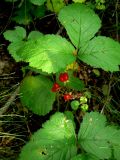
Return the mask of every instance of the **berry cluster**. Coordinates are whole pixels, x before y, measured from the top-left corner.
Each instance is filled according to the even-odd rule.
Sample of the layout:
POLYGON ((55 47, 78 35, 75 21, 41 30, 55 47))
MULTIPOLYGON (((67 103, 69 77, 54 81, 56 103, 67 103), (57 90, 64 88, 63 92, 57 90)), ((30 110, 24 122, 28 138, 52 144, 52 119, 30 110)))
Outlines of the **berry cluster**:
MULTIPOLYGON (((69 76, 67 72, 63 72, 65 73, 60 73, 59 78, 60 81, 64 83, 68 81, 69 80, 69 76)), ((59 84, 58 83, 54 83, 52 89, 51 90, 52 92, 56 92, 60 91, 60 87, 61 88, 59 84)), ((64 96, 63 97, 65 101, 68 101, 72 99, 72 95, 70 94, 66 94, 68 93, 64 94, 64 96)))
POLYGON ((59 75, 59 80, 62 82, 67 82, 69 78, 68 73, 66 72, 62 73, 59 75))

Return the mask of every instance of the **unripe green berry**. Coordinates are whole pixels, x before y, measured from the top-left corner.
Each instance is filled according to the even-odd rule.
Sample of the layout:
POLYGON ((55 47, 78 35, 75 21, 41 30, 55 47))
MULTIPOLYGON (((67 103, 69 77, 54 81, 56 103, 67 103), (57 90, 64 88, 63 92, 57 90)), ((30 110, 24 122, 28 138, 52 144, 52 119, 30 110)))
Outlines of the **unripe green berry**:
POLYGON ((71 102, 71 107, 73 110, 77 110, 80 104, 79 101, 75 100, 71 102))
POLYGON ((87 111, 89 107, 88 104, 82 104, 81 107, 82 111, 87 111))
POLYGON ((87 98, 85 96, 81 96, 80 99, 80 104, 88 103, 87 102, 87 98))

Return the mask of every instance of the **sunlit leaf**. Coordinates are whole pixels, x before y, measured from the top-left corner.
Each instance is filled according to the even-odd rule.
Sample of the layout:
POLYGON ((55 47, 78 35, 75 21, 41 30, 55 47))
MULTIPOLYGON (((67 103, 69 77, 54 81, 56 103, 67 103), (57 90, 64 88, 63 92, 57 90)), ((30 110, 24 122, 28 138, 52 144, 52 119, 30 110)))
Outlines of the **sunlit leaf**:
POLYGON ((75 156, 77 151, 76 144, 76 137, 73 124, 71 120, 69 120, 61 113, 54 113, 56 114, 52 116, 49 121, 48 121, 44 124, 42 129, 39 130, 32 136, 30 141, 24 146, 20 155, 19 160, 27 160, 25 159, 34 160, 69 160, 74 156, 75 156))
POLYGON ((42 71, 50 73, 55 73, 65 68, 66 68, 67 65, 73 63, 75 60, 75 56, 72 54, 74 50, 74 48, 66 39, 56 35, 45 35, 38 39, 32 41, 26 42, 26 43, 18 52, 18 54, 21 54, 21 57, 23 61, 28 62, 30 66, 35 68, 38 69, 42 69, 42 71))

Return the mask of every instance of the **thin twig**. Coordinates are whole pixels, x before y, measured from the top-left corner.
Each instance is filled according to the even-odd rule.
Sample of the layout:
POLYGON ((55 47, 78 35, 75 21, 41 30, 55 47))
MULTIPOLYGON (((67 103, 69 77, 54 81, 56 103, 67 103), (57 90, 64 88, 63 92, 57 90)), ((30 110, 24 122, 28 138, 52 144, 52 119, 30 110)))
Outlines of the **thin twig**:
POLYGON ((5 104, 1 109, 0 107, 0 115, 3 115, 8 109, 15 99, 18 94, 20 89, 20 85, 21 83, 24 79, 26 77, 31 75, 32 73, 32 71, 29 71, 25 76, 21 82, 19 83, 17 88, 16 89, 13 93, 5 104))
POLYGON ((0 108, 0 115, 3 115, 8 109, 11 104, 12 104, 19 92, 20 86, 18 86, 11 96, 2 108, 0 108))

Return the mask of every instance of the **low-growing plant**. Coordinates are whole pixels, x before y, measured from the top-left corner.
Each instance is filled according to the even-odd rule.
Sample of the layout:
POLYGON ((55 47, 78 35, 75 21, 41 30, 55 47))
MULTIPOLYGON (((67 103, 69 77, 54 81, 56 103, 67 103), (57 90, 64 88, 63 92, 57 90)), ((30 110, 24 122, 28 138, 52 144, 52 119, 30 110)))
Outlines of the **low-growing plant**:
POLYGON ((97 112, 86 113, 81 124, 78 134, 75 133, 75 126, 71 117, 66 117, 68 116, 62 113, 58 112, 57 112, 50 118, 51 119, 44 124, 43 123, 42 129, 39 130, 32 136, 30 141, 24 146, 20 155, 19 160, 23 160, 27 159, 31 160, 35 159, 36 160, 47 160, 45 159, 56 160, 60 159, 63 160, 93 160, 110 159, 110 158, 119 160, 120 149, 120 140, 119 133, 120 135, 120 130, 118 130, 113 126, 107 125, 106 119, 104 115, 100 114, 97 112))
POLYGON ((20 25, 29 25, 34 20, 38 18, 44 17, 45 15, 45 13, 46 9, 44 4, 46 0, 3 0, 7 2, 12 2, 13 4, 13 8, 15 8, 12 15, 11 16, 11 20, 14 21, 20 25))
MULTIPOLYGON (((76 3, 63 7, 58 14, 58 19, 65 29, 69 38, 67 39, 59 35, 50 34, 44 35, 37 31, 31 31, 27 37, 25 28, 17 26, 15 29, 4 32, 4 37, 11 42, 8 47, 9 52, 17 62, 21 61, 29 63, 29 69, 37 73, 36 76, 31 75, 24 78, 20 87, 20 97, 22 104, 35 113, 39 115, 45 115, 53 109, 53 105, 56 100, 60 98, 66 103, 70 103, 71 109, 74 112, 81 110, 85 112, 89 109, 89 105, 87 103, 88 97, 84 94, 85 86, 84 81, 80 80, 74 73, 78 68, 81 61, 95 68, 100 68, 106 71, 119 71, 120 59, 120 44, 112 39, 104 36, 96 35, 101 26, 101 21, 97 14, 91 9, 85 5, 76 3)), ((34 160, 43 160, 47 159, 54 160, 60 159, 61 160, 89 160, 110 159, 110 158, 119 160, 120 150, 120 137, 119 139, 120 130, 113 126, 107 125, 105 116, 96 112, 86 113, 80 126, 79 132, 75 134, 75 125, 74 118, 71 111, 68 110, 67 114, 65 113, 59 113, 60 105, 58 102, 58 110, 51 118, 51 119, 44 124, 42 129, 38 130, 31 138, 31 140, 24 146, 20 155, 19 160, 23 160, 27 159, 34 160)))
MULTIPOLYGON (((61 9, 69 3, 68 1, 60 0, 3 0, 7 2, 13 2, 11 3, 15 4, 15 8, 16 8, 14 12, 13 13, 11 20, 12 20, 19 24, 19 25, 23 24, 25 25, 29 25, 34 20, 38 18, 44 17, 45 15, 46 10, 53 12, 57 14, 58 14, 61 9)), ((105 0, 93 0, 95 1, 87 0, 71 0, 75 3, 80 3, 80 4, 84 3, 88 5, 90 7, 94 9, 103 10, 105 9, 105 0)), ((14 8, 14 5, 13 6, 14 8)))

